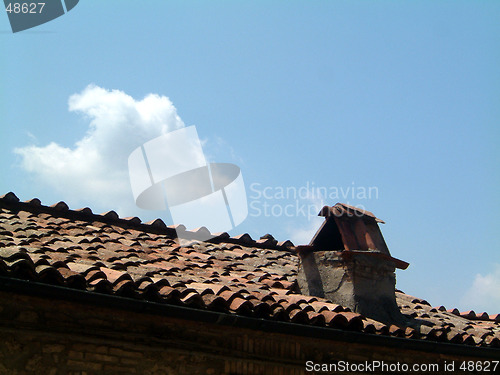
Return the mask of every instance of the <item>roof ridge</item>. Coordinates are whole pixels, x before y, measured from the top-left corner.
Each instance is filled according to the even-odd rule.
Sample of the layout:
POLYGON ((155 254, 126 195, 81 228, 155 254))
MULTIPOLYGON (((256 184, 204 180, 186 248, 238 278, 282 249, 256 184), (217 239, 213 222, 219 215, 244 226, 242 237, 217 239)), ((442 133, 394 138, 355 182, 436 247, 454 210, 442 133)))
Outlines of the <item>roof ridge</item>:
POLYGON ((486 312, 477 313, 473 310, 461 311, 456 307, 452 309, 447 309, 443 306, 441 306, 436 309, 441 309, 441 311, 446 311, 454 315, 465 318, 469 320, 486 321, 491 321, 500 322, 500 313, 494 314, 489 314, 486 312))
POLYGON ((450 313, 450 314, 470 320, 483 321, 489 321, 500 322, 500 313, 493 314, 489 314, 486 312, 476 313, 474 310, 460 311, 457 307, 449 309, 442 305, 432 307, 430 303, 425 300, 406 293, 396 288, 396 292, 412 298, 412 302, 418 302, 416 303, 424 304, 431 307, 437 311, 450 313))
POLYGON ((116 225, 128 229, 136 229, 147 233, 164 234, 169 236, 173 239, 178 239, 177 231, 181 231, 185 235, 188 240, 217 244, 220 243, 231 243, 247 247, 251 247, 274 250, 278 250, 294 252, 294 244, 289 240, 279 242, 275 240, 267 239, 254 239, 247 233, 231 236, 226 232, 211 233, 206 227, 197 228, 190 231, 186 230, 185 226, 181 224, 171 225, 167 226, 161 218, 156 219, 145 223, 138 217, 121 217, 113 210, 100 214, 96 214, 88 207, 77 209, 70 209, 68 205, 63 201, 47 206, 42 204, 40 199, 35 198, 22 202, 13 192, 9 192, 0 196, 0 207, 2 207, 35 213, 45 213, 57 217, 61 217, 86 221, 96 221, 116 225), (208 232, 215 237, 208 240, 201 241, 198 236, 200 233, 205 234, 208 232))

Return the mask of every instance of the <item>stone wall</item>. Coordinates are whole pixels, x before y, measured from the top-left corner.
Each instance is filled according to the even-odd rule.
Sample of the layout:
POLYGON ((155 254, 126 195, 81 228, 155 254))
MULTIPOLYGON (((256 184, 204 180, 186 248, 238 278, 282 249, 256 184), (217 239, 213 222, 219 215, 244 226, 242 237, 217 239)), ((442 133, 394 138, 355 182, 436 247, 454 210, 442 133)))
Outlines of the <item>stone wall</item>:
POLYGON ((380 253, 372 251, 316 251, 300 253, 300 264, 297 279, 300 292, 306 295, 311 295, 328 299, 333 302, 365 316, 387 324, 404 324, 405 321, 398 308, 395 295, 395 264, 386 257, 379 257, 380 253))
POLYGON ((80 303, 36 297, 4 292, 0 292, 0 374, 18 375, 31 374, 50 375, 69 374, 74 375, 97 374, 134 374, 157 375, 163 374, 264 375, 306 374, 306 360, 318 363, 330 363, 340 360, 355 362, 369 360, 414 363, 432 363, 466 358, 454 358, 433 353, 350 343, 338 341, 281 334, 170 318, 164 316, 126 311, 80 303))

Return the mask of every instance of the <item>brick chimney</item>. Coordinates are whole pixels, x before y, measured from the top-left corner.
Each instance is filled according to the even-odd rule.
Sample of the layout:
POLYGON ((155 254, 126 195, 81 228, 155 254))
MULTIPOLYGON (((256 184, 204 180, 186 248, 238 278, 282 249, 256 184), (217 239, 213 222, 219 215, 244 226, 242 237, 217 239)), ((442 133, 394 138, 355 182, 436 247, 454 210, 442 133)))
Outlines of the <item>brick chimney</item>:
POLYGON ((395 268, 406 269, 409 264, 391 256, 377 223, 384 223, 371 213, 345 204, 338 203, 332 207, 326 206, 320 211, 319 216, 324 216, 325 220, 311 241, 309 245, 298 247, 300 259, 298 278, 298 283, 301 293, 325 298, 368 317, 387 323, 404 323, 404 318, 396 304, 395 291, 395 268))

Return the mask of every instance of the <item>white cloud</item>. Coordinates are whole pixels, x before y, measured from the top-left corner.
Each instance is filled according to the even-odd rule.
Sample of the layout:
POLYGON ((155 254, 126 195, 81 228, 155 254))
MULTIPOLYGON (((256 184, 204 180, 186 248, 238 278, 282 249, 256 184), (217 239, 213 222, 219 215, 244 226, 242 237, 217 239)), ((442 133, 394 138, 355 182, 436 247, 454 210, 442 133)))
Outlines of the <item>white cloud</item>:
POLYGON ((309 223, 309 225, 303 228, 297 229, 289 229, 288 232, 291 241, 296 245, 308 245, 317 231, 320 227, 325 218, 321 217, 311 217, 309 223))
POLYGON ((293 228, 288 227, 288 233, 291 241, 296 245, 308 245, 325 219, 324 217, 316 216, 325 204, 325 198, 320 191, 314 188, 307 188, 307 193, 304 198, 298 201, 299 206, 301 205, 305 205, 305 212, 307 216, 299 220, 295 223, 293 228))
POLYGON ((175 107, 167 97, 151 94, 138 101, 120 90, 107 90, 91 84, 80 93, 72 95, 69 99, 69 110, 81 113, 89 120, 89 127, 86 134, 72 147, 65 147, 56 143, 51 143, 42 147, 32 145, 13 150, 22 157, 22 167, 36 177, 38 181, 55 190, 67 203, 96 205, 128 214, 135 208, 129 182, 127 162, 130 153, 145 142, 173 130, 184 127, 184 123, 178 115, 175 107))
POLYGON ((485 275, 477 274, 471 287, 466 293, 462 301, 462 306, 467 310, 472 309, 476 312, 481 312, 485 311, 491 314, 500 313, 500 264, 495 264, 492 272, 485 275))

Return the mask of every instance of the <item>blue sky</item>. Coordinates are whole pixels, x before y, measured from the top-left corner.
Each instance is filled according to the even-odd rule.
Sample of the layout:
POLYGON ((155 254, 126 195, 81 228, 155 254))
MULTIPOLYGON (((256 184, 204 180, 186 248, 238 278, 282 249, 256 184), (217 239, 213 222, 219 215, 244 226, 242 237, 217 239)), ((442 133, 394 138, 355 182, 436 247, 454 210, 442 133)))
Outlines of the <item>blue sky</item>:
POLYGON ((114 209, 124 216, 136 215, 145 221, 167 214, 136 209, 125 175, 129 143, 153 138, 160 125, 137 125, 141 135, 125 129, 132 109, 151 93, 151 112, 167 108, 187 125, 195 125, 209 160, 235 163, 241 168, 247 191, 250 215, 232 234, 248 232, 254 239, 268 232, 280 240, 291 239, 297 244, 308 242, 321 222, 303 213, 323 203, 332 205, 339 201, 363 206, 387 222, 381 228, 392 255, 411 263, 408 269, 397 273, 398 287, 435 305, 500 313, 499 197, 500 49, 500 3, 495 1, 348 1, 263 1, 241 2, 82 0, 70 13, 38 27, 12 35, 6 13, 0 15, 0 67, 2 72, 0 110, 1 193, 13 191, 23 200, 39 197, 45 205, 64 200, 73 208, 88 206, 98 213, 114 209), (93 158, 76 154, 84 137, 99 145, 93 158), (308 196, 280 198, 280 189, 301 190, 308 196), (341 196, 312 197, 315 186, 341 196), (107 115, 93 113, 103 97, 107 100, 107 115), (367 197, 357 193, 371 187, 378 193, 367 197), (262 210, 265 204, 275 210, 266 216, 262 210))

